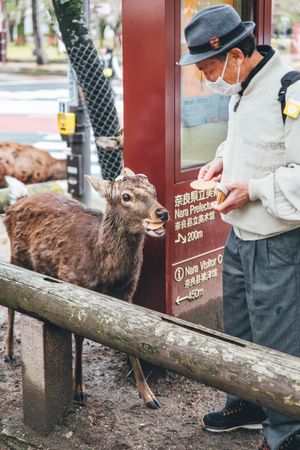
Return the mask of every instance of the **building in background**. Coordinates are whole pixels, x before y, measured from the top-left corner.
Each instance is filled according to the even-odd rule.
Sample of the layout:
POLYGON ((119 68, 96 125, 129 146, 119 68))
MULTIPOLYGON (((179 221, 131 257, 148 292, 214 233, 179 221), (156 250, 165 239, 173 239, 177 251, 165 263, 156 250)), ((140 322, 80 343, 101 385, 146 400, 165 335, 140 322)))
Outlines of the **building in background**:
POLYGON ((272 45, 279 50, 286 64, 300 71, 300 4, 298 0, 272 0, 272 45))

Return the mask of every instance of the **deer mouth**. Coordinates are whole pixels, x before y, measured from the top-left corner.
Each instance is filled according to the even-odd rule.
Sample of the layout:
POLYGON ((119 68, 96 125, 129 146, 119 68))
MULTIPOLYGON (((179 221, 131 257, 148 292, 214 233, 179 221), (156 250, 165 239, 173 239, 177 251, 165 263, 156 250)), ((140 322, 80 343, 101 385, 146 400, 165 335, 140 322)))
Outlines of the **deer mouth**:
POLYGON ((159 222, 155 222, 147 220, 146 219, 143 223, 144 228, 146 233, 150 236, 155 237, 163 237, 166 231, 164 227, 164 222, 160 221, 159 222))

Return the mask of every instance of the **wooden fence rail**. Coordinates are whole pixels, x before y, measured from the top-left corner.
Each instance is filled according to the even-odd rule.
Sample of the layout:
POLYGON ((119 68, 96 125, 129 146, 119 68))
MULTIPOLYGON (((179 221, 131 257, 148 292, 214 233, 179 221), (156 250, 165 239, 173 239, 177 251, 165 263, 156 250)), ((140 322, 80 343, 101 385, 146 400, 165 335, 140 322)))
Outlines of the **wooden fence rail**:
POLYGON ((198 381, 300 419, 300 359, 228 336, 224 334, 159 313, 87 290, 32 272, 4 263, 0 263, 0 304, 14 309, 27 315, 52 323, 58 327, 127 353, 140 357, 149 362, 177 372, 198 381))

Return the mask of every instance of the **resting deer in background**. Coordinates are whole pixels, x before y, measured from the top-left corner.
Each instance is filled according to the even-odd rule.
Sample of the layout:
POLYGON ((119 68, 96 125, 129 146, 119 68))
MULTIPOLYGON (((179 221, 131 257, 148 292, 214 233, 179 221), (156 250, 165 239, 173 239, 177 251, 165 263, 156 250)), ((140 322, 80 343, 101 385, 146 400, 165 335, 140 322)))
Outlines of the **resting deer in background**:
POLYGON ((49 153, 41 149, 28 145, 19 144, 14 142, 0 142, 0 188, 4 188, 8 186, 5 176, 11 176, 27 184, 28 183, 32 184, 50 180, 55 180, 64 179, 68 176, 66 172, 67 168, 66 158, 62 160, 53 158, 49 153))
MULTIPOLYGON (((10 239, 11 251, 11 263, 68 282, 130 302, 136 289, 142 263, 145 233, 155 236, 163 236, 165 232, 164 224, 168 219, 168 211, 158 203, 154 186, 150 184, 146 176, 141 174, 137 175, 125 168, 123 174, 114 181, 99 180, 90 176, 86 177, 97 192, 107 200, 107 206, 104 214, 98 211, 86 208, 79 202, 54 194, 39 194, 21 199, 6 209, 5 225, 10 239)), ((147 407, 155 410, 160 406, 145 379, 138 358, 129 356, 139 393, 147 407)), ((85 399, 82 381, 82 350, 83 338, 75 335, 76 354, 74 384, 74 399, 83 404, 85 399)), ((11 360, 13 351, 13 328, 14 312, 9 310, 7 335, 5 347, 6 361, 11 360)))

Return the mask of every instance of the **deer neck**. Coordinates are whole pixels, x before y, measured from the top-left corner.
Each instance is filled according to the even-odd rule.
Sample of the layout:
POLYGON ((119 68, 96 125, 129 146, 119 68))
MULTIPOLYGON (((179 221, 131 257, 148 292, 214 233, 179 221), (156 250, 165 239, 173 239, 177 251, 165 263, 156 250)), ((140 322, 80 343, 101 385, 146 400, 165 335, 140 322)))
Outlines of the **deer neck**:
POLYGON ((98 242, 98 248, 102 255, 107 254, 114 255, 114 263, 115 265, 117 260, 124 261, 124 258, 128 264, 130 259, 134 265, 138 264, 141 259, 145 236, 144 231, 139 230, 135 231, 130 231, 130 225, 127 218, 123 218, 114 212, 114 210, 107 207, 99 233, 98 242))

